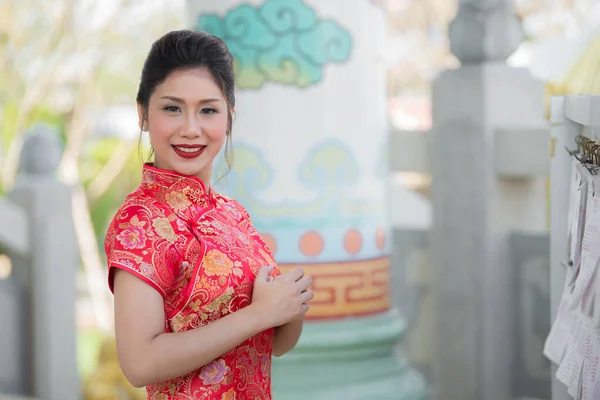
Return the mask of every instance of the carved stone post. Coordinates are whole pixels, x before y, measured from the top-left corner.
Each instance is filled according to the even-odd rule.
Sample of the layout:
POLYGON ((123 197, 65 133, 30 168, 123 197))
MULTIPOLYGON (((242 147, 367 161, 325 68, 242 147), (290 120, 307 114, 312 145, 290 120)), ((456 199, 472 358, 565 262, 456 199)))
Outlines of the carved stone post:
POLYGON ((76 337, 75 314, 76 288, 75 280, 79 262, 78 253, 72 220, 71 201, 71 188, 57 180, 55 172, 62 153, 58 132, 52 128, 39 125, 26 135, 21 157, 20 172, 13 190, 8 197, 24 208, 29 221, 29 235, 30 251, 27 263, 29 267, 28 276, 31 309, 29 322, 32 364, 32 395, 43 400, 79 400, 79 381, 76 356, 76 337))
POLYGON ((463 65, 458 69, 445 71, 433 84, 432 170, 433 176, 432 196, 433 206, 432 248, 435 332, 434 383, 436 398, 446 400, 503 400, 511 398, 511 355, 515 348, 512 285, 507 252, 507 239, 511 231, 518 230, 545 232, 546 214, 540 204, 544 204, 545 179, 543 170, 538 177, 519 173, 528 168, 517 157, 526 139, 541 137, 542 155, 549 136, 544 123, 543 86, 531 78, 527 70, 507 67, 505 60, 518 48, 522 38, 522 31, 511 0, 462 0, 459 5, 458 13, 450 28, 451 49, 463 65), (502 177, 504 173, 518 177, 502 177), (505 141, 517 137, 510 144, 505 141))

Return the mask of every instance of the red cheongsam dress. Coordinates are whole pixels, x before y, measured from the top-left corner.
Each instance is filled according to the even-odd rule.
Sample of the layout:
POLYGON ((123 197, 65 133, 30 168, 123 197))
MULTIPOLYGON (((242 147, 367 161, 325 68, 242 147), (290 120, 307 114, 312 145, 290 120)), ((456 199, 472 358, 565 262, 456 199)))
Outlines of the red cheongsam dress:
MULTIPOLYGON (((109 226, 105 242, 105 248, 109 270, 109 287, 113 290, 112 273, 116 267, 131 273, 155 289, 164 298, 165 332, 180 332, 203 327, 250 304, 252 298, 253 282, 260 267, 275 264, 271 253, 255 229, 245 209, 237 201, 205 189, 200 179, 145 165, 141 185, 128 196, 109 226)), ((147 389, 149 400, 215 399, 220 400, 271 400, 270 370, 274 329, 269 329, 254 336, 198 370, 178 378, 149 385, 147 389)), ((280 273, 276 268, 272 276, 280 273)))

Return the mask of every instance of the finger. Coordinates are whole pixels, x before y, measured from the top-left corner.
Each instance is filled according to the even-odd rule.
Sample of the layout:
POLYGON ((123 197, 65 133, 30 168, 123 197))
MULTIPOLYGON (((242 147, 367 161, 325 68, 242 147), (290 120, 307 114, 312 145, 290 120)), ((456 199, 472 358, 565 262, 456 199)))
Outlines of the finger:
POLYGON ((303 269, 298 267, 299 268, 294 268, 293 270, 286 274, 285 273, 285 277, 293 282, 295 282, 302 278, 304 275, 304 271, 303 269))
POLYGON ((308 277, 303 277, 296 282, 297 288, 301 291, 299 292, 303 292, 306 290, 311 286, 312 282, 312 278, 308 277))
POLYGON ((301 309, 301 313, 304 314, 309 311, 310 307, 309 305, 305 303, 305 304, 302 305, 301 309))
POLYGON ((300 301, 301 299, 302 303, 306 303, 310 301, 314 298, 314 292, 310 290, 308 290, 300 294, 300 301))
POLYGON ((270 266, 264 266, 260 268, 257 274, 256 279, 257 282, 267 282, 268 280, 269 274, 273 269, 274 268, 271 264, 270 266))

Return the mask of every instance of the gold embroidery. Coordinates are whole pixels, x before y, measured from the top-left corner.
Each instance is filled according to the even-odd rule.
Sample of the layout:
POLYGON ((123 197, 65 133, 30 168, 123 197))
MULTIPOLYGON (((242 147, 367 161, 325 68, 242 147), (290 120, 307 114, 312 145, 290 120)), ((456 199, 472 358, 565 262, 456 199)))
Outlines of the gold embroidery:
POLYGON ((193 189, 188 186, 184 190, 183 188, 183 192, 192 202, 196 203, 203 202, 204 198, 202 191, 198 189, 193 189))
POLYGON ((217 250, 212 249, 208 252, 205 257, 203 261, 204 266, 206 274, 210 276, 215 275, 224 276, 229 275, 233 266, 233 262, 224 254, 217 250))
POLYGON ((167 218, 157 218, 153 220, 153 226, 158 234, 160 236, 171 243, 173 243, 177 240, 177 236, 172 228, 171 224, 167 218))
POLYGON ((206 276, 202 276, 198 282, 196 284, 196 289, 198 290, 205 289, 209 289, 213 287, 213 286, 208 280, 206 276))
POLYGON ((233 293, 233 289, 232 287, 228 287, 225 292, 218 297, 212 302, 204 307, 205 311, 211 312, 218 311, 222 305, 224 305, 228 304, 231 300, 233 293))
POLYGON ((188 326, 195 318, 194 314, 190 314, 184 315, 179 314, 173 318, 171 324, 172 328, 174 332, 179 332, 184 330, 184 328, 188 326))
POLYGON ((174 209, 180 211, 184 210, 191 205, 191 203, 188 198, 184 193, 180 192, 171 192, 166 195, 166 200, 169 205, 174 209))
POLYGON ((199 300, 195 300, 197 301, 190 302, 189 306, 192 310, 196 312, 200 311, 201 307, 201 301, 199 300))
POLYGON ((235 388, 230 388, 227 392, 223 393, 221 400, 236 400, 236 393, 234 389, 235 388))

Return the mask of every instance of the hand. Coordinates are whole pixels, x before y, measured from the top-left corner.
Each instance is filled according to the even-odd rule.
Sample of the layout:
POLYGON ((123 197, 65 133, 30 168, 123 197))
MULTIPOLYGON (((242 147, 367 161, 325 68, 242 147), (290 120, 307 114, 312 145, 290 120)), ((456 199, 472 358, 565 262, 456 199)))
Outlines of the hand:
MULTIPOLYGON (((305 313, 301 314, 284 324, 280 326, 288 325, 293 322, 296 321, 303 321, 305 316, 305 313)), ((267 282, 270 282, 276 279, 270 275, 268 275, 267 280, 267 282)))
POLYGON ((260 313, 269 327, 274 327, 282 325, 294 319, 303 317, 309 308, 308 302, 315 296, 309 288, 312 282, 311 278, 304 276, 304 272, 301 268, 297 268, 286 274, 281 275, 274 279, 269 277, 269 273, 273 270, 273 266, 267 266, 260 269, 255 280, 252 304, 260 313))

